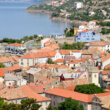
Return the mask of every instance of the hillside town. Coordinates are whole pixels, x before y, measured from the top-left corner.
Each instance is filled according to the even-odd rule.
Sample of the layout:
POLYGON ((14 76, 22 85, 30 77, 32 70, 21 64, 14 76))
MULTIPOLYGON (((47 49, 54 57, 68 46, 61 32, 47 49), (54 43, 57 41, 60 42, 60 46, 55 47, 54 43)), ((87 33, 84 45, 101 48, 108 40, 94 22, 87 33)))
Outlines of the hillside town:
MULTIPOLYGON (((83 49, 63 49, 60 45, 57 40, 56 40, 58 36, 55 37, 46 37, 41 39, 39 43, 39 49, 36 45, 33 49, 33 47, 29 46, 32 41, 28 41, 27 45, 24 43, 1 43, 0 48, 0 97, 6 99, 4 100, 8 103, 20 104, 24 99, 31 98, 35 99, 37 104, 41 105, 40 110, 47 110, 48 106, 51 104, 52 107, 58 107, 60 103, 65 101, 67 98, 71 98, 72 100, 77 101, 82 104, 85 110, 109 110, 110 108, 110 52, 110 41, 101 41, 101 34, 98 34, 95 30, 101 26, 95 24, 98 22, 94 20, 88 23, 89 24, 80 25, 79 28, 74 28, 74 38, 72 37, 73 42, 79 43, 81 42, 85 42, 83 49), (93 85, 97 87, 104 90, 104 92, 98 92, 89 94, 82 92, 78 92, 76 88, 80 85, 93 85)), ((59 36, 61 39, 66 39, 66 37, 59 36)), ((86 90, 85 88, 81 91, 86 90)))

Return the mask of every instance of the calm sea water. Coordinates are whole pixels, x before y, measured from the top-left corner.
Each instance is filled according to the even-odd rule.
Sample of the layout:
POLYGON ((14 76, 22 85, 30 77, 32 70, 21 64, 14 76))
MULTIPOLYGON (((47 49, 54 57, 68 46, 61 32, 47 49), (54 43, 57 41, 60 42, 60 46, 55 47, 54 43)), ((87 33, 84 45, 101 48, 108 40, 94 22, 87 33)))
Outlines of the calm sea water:
POLYGON ((50 20, 50 16, 46 14, 34 13, 35 14, 25 12, 25 9, 30 6, 35 4, 39 4, 44 1, 42 0, 35 1, 23 0, 16 0, 18 1, 10 0, 4 0, 2 1, 0 0, 0 39, 5 38, 3 37, 14 38, 21 38, 27 35, 32 35, 37 34, 48 35, 63 34, 65 28, 71 26, 71 24, 55 21, 50 20))

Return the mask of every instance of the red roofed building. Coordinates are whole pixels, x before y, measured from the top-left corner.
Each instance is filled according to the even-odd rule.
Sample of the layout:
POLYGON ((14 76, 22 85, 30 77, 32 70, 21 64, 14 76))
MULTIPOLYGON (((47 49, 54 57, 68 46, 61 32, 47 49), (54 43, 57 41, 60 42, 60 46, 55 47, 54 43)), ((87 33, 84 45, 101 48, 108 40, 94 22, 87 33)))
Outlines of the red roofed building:
POLYGON ((29 53, 23 56, 19 59, 19 65, 24 67, 31 66, 32 66, 38 63, 46 63, 48 59, 49 58, 50 58, 54 61, 58 59, 62 59, 63 57, 63 60, 66 56, 70 56, 70 55, 75 57, 76 58, 80 58, 81 56, 81 51, 79 50, 58 50, 60 51, 56 50, 58 51, 52 50, 51 51, 47 51, 34 53, 29 53))
POLYGON ((58 106, 59 104, 60 103, 64 101, 65 101, 66 98, 70 98, 70 96, 73 100, 78 101, 82 104, 83 104, 84 108, 84 110, 108 110, 110 103, 109 99, 110 97, 110 92, 107 92, 94 95, 90 95, 76 92, 73 90, 74 91, 67 89, 59 88, 55 88, 47 91, 45 91, 46 97, 47 97, 51 98, 52 102, 52 104, 51 102, 52 106, 58 106))
POLYGON ((107 56, 102 57, 101 61, 102 65, 102 69, 106 68, 104 67, 108 68, 106 66, 110 64, 110 54, 105 55, 107 56))
POLYGON ((9 88, 7 87, 0 90, 0 96, 1 98, 5 98, 5 100, 9 103, 11 103, 20 104, 22 100, 29 98, 32 98, 36 100, 36 104, 37 103, 42 106, 40 108, 39 110, 46 110, 46 109, 50 103, 51 99, 40 95, 41 94, 38 94, 32 90, 32 89, 27 86, 21 86, 17 88, 9 88))
POLYGON ((110 50, 110 42, 108 41, 94 41, 96 42, 91 42, 89 46, 90 48, 94 48, 94 47, 103 52, 105 52, 109 50, 110 50))

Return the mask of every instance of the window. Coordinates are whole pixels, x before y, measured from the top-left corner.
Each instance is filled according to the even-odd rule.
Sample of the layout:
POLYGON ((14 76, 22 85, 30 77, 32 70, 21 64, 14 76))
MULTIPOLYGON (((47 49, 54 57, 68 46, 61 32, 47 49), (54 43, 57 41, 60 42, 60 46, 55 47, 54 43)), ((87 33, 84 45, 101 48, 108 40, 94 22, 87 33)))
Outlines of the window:
POLYGON ((93 76, 96 77, 96 75, 93 76))
POLYGON ((23 65, 23 62, 21 62, 21 65, 23 65))
POLYGON ((95 32, 93 32, 93 35, 95 35, 95 32))

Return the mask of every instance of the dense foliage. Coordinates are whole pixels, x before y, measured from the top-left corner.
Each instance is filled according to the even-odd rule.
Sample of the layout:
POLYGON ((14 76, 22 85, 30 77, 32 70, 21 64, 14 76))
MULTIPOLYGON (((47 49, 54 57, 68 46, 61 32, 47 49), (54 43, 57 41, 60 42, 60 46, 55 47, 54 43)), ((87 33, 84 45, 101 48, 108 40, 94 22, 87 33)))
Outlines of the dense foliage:
POLYGON ((48 58, 47 61, 48 64, 54 64, 54 63, 51 58, 48 58))
POLYGON ((0 40, 1 44, 2 42, 9 43, 20 43, 24 42, 38 38, 38 36, 36 35, 32 35, 34 36, 26 36, 21 39, 17 39, 5 38, 2 40, 0 40))
POLYGON ((80 50, 84 48, 85 44, 86 43, 81 42, 77 42, 72 44, 65 43, 61 46, 63 50, 64 49, 69 49, 76 50, 74 49, 80 50))
POLYGON ((110 22, 104 22, 102 21, 98 23, 99 25, 104 26, 110 26, 110 22))
POLYGON ((67 38, 68 37, 73 37, 74 35, 74 27, 69 28, 71 29, 66 28, 64 31, 64 32, 67 38))
POLYGON ((110 29, 104 28, 102 28, 101 33, 104 34, 109 34, 110 33, 110 29))
POLYGON ((77 92, 88 94, 92 94, 103 93, 105 92, 104 89, 99 87, 94 84, 87 84, 83 85, 77 85, 75 89, 76 93, 77 92))
POLYGON ((109 34, 110 32, 110 22, 100 21, 102 22, 97 23, 103 27, 101 31, 102 34, 109 34))
POLYGON ((41 106, 37 104, 36 105, 36 100, 32 99, 26 99, 21 101, 21 104, 16 104, 12 103, 8 104, 9 103, 4 102, 4 99, 0 98, 0 110, 39 110, 39 109, 41 106))
POLYGON ((4 68, 6 66, 2 63, 0 63, 0 68, 4 68))
POLYGON ((71 98, 67 98, 64 102, 60 103, 58 107, 58 110, 84 110, 84 108, 82 104, 78 104, 80 103, 77 101, 72 100, 71 98))
POLYGON ((110 11, 108 7, 109 7, 110 3, 110 1, 102 0, 102 2, 99 1, 101 0, 96 0, 96 2, 94 2, 91 0, 79 0, 79 2, 83 2, 83 6, 84 5, 81 9, 75 9, 74 6, 74 2, 77 2, 77 0, 65 0, 65 1, 62 5, 56 6, 52 6, 51 4, 49 5, 45 3, 43 3, 38 6, 39 5, 34 5, 28 8, 27 10, 43 10, 49 12, 53 13, 52 14, 52 17, 59 17, 68 19, 73 20, 80 20, 85 21, 98 20, 109 19, 110 17, 109 15, 110 11), (94 12, 93 16, 92 14, 91 16, 90 12, 94 12), (107 13, 104 14, 102 10, 103 10, 107 13), (65 14, 70 14, 68 15, 65 14))
POLYGON ((82 104, 78 104, 80 103, 77 101, 72 100, 71 98, 67 98, 64 102, 60 103, 58 107, 55 107, 55 108, 50 105, 49 106, 47 109, 48 110, 84 110, 84 108, 82 104))

